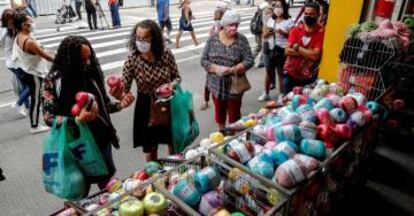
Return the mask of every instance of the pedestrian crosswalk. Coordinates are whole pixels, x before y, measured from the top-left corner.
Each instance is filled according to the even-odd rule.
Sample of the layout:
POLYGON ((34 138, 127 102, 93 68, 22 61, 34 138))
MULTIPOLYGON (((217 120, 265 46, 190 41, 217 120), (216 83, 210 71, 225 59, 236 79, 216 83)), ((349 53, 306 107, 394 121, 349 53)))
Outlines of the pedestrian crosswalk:
MULTIPOLYGON (((127 43, 132 29, 135 24, 141 20, 146 19, 145 17, 134 17, 130 16, 125 18, 130 22, 125 22, 122 28, 112 30, 90 31, 87 29, 74 29, 69 28, 58 32, 40 31, 35 34, 36 38, 45 49, 51 52, 55 52, 63 39, 70 35, 76 35, 83 36, 88 39, 91 43, 101 64, 101 66, 105 74, 119 73, 121 70, 128 53, 127 43)), ((206 11, 193 14, 196 18, 192 23, 196 34, 197 40, 201 43, 197 46, 193 45, 191 37, 189 33, 184 33, 180 40, 181 48, 175 48, 175 43, 167 45, 174 53, 177 63, 184 62, 199 58, 208 38, 208 33, 211 27, 214 23, 213 16, 213 11, 206 11)), ((255 8, 239 8, 235 9, 241 14, 241 22, 239 26, 239 32, 245 34, 250 40, 254 36, 250 34, 249 27, 250 20, 255 8)), ((171 19, 173 27, 170 37, 171 41, 175 42, 175 38, 178 32, 179 20, 179 16, 173 16, 171 19)))

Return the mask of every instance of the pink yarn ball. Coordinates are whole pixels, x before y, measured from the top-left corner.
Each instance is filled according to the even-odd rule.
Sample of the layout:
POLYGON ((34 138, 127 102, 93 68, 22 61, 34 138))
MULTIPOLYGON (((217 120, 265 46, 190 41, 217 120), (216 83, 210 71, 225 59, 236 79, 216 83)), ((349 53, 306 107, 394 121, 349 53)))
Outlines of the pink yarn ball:
POLYGON ((275 179, 277 183, 284 187, 289 188, 290 188, 301 182, 306 179, 307 173, 307 169, 305 165, 303 163, 296 159, 290 159, 279 166, 276 171, 275 175, 275 179))

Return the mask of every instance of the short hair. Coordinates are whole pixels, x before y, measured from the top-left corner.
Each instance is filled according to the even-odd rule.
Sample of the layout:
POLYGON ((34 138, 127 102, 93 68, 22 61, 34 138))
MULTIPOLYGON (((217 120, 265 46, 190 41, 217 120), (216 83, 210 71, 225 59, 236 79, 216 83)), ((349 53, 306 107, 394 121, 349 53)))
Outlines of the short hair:
POLYGON ((26 12, 22 11, 21 11, 17 13, 16 12, 14 23, 15 21, 15 28, 16 28, 18 32, 22 31, 23 27, 23 23, 27 21, 28 20, 28 16, 29 16, 26 12))
POLYGON ((305 8, 308 7, 308 8, 312 8, 316 10, 319 15, 320 11, 320 7, 319 3, 314 2, 310 2, 305 4, 305 8))
POLYGON ((216 20, 220 21, 222 18, 225 12, 225 10, 220 8, 218 9, 216 9, 214 13, 214 20, 216 20))

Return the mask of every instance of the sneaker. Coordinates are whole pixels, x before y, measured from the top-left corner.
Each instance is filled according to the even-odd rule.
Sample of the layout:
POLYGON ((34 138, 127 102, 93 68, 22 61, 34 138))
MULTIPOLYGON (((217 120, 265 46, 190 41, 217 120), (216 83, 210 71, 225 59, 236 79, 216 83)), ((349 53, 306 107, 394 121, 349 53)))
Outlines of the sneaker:
POLYGON ((259 68, 263 68, 265 66, 263 62, 260 62, 257 67, 259 68))
POLYGON ((21 107, 20 105, 19 112, 20 114, 25 117, 27 116, 27 112, 26 108, 22 105, 21 107))
POLYGON ((37 125, 39 126, 30 129, 30 132, 33 134, 44 132, 50 130, 50 127, 42 125, 37 125))
POLYGON ((23 106, 24 105, 20 106, 16 103, 13 103, 11 106, 11 108, 15 109, 18 113, 25 117, 27 116, 27 113, 25 107, 23 106))
POLYGON ((270 98, 268 94, 264 93, 258 98, 258 101, 262 102, 270 100, 270 98))

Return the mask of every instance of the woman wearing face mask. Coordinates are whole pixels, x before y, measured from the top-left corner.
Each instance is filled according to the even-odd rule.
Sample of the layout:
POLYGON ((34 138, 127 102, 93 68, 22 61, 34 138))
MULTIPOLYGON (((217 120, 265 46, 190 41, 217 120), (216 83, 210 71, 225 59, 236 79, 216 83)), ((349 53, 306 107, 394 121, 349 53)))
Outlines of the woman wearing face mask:
POLYGON ((119 111, 133 103, 134 97, 130 94, 125 95, 120 102, 111 102, 105 90, 104 78, 102 70, 89 41, 80 36, 67 36, 61 43, 58 48, 55 60, 49 73, 45 78, 43 96, 44 121, 51 126, 56 120, 59 125, 62 121, 64 116, 68 121, 69 127, 77 129, 77 122, 86 123, 90 130, 102 155, 108 170, 108 174, 104 176, 85 177, 86 185, 85 196, 87 196, 91 184, 97 183, 100 189, 103 189, 106 184, 116 171, 112 157, 112 146, 119 149, 119 143, 115 128, 112 124, 109 114, 115 112, 119 111), (83 108, 77 117, 71 117, 71 108, 76 102, 76 94, 81 91, 90 93, 94 96, 95 100, 90 110, 83 108))
POLYGON ((15 61, 20 68, 29 75, 27 83, 29 85, 31 100, 30 113, 31 133, 36 133, 44 131, 49 128, 45 126, 39 125, 38 122, 40 112, 39 108, 40 108, 41 89, 43 80, 48 71, 48 65, 46 61, 51 62, 53 61, 53 57, 44 50, 40 45, 32 36, 35 28, 35 24, 30 16, 23 12, 18 12, 15 17, 15 26, 17 31, 17 35, 13 47, 12 60, 15 61))
POLYGON ((290 18, 288 11, 288 7, 287 3, 283 0, 276 0, 274 3, 275 6, 273 10, 274 14, 268 21, 265 27, 263 36, 265 39, 264 51, 265 58, 266 74, 265 85, 265 89, 264 93, 260 96, 258 100, 262 102, 270 99, 269 94, 271 84, 275 78, 276 71, 277 71, 278 85, 278 93, 283 95, 283 68, 286 58, 284 53, 288 38, 290 29, 293 27, 294 23, 290 18))
POLYGON ((183 31, 189 31, 191 32, 191 36, 195 46, 199 45, 198 44, 193 27, 191 21, 196 18, 192 15, 192 11, 190 7, 191 1, 192 0, 183 0, 183 1, 179 7, 180 10, 181 8, 181 16, 179 22, 179 30, 176 36, 176 48, 180 48, 179 42, 183 31))
MULTIPOLYGON (((133 80, 137 82, 137 99, 135 108, 133 134, 133 146, 136 147, 142 146, 145 154, 146 161, 156 160, 158 157, 158 145, 161 143, 168 144, 168 153, 173 154, 171 138, 171 130, 170 126, 154 124, 152 120, 153 114, 153 109, 156 105, 155 100, 156 91, 159 87, 164 86, 171 92, 177 83, 181 80, 173 54, 169 49, 165 47, 163 40, 162 32, 158 25, 152 20, 145 20, 140 22, 133 28, 128 45, 130 53, 124 65, 122 77, 124 85, 124 89, 114 89, 110 91, 114 97, 118 97, 122 95, 122 90, 125 94, 130 91, 133 80)), ((170 115, 169 110, 165 115, 170 115)))
POLYGON ((243 92, 231 91, 233 78, 237 78, 245 76, 246 71, 252 67, 254 63, 250 47, 246 37, 243 35, 237 32, 240 21, 240 15, 233 11, 227 11, 223 16, 221 21, 223 28, 218 34, 211 36, 208 40, 203 52, 201 60, 201 64, 207 72, 207 86, 212 94, 215 107, 215 119, 219 129, 223 129, 225 127, 227 116, 229 123, 233 123, 241 118, 241 107, 243 92))
POLYGON ((0 34, 0 44, 4 47, 4 51, 6 59, 5 62, 6 66, 15 76, 18 83, 18 87, 20 91, 18 95, 18 99, 15 104, 11 106, 16 109, 23 116, 27 116, 26 109, 29 109, 29 99, 30 91, 29 87, 26 83, 26 79, 30 78, 28 77, 24 71, 20 68, 18 66, 12 59, 13 42, 14 42, 16 34, 16 29, 14 26, 14 19, 16 12, 13 8, 4 10, 1 18, 2 24, 2 28, 0 34))

